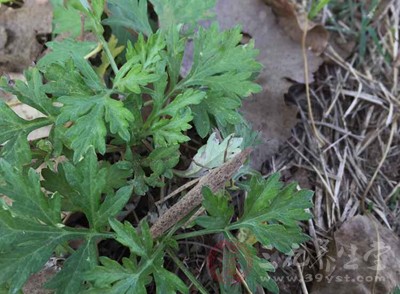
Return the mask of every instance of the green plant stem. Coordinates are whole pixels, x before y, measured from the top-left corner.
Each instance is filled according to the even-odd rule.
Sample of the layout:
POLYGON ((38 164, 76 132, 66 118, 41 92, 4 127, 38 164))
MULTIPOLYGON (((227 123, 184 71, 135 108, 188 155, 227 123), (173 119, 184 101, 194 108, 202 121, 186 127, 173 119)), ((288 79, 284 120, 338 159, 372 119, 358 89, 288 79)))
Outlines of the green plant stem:
POLYGON ((38 118, 30 121, 30 123, 29 127, 33 129, 35 129, 43 127, 50 125, 54 122, 54 118, 50 117, 45 117, 47 118, 38 118))
POLYGON ((143 107, 149 106, 153 104, 153 100, 149 100, 143 103, 143 107))
POLYGON ((181 234, 180 234, 174 237, 175 240, 179 240, 189 238, 191 238, 204 235, 225 232, 225 230, 223 229, 204 229, 202 230, 197 231, 181 234))
MULTIPOLYGON (((243 222, 240 220, 238 221, 237 221, 233 223, 228 225, 227 230, 228 231, 230 231, 238 229, 242 227, 243 226, 243 222)), ((255 217, 254 219, 256 219, 255 217)))
POLYGON ((82 236, 90 239, 91 238, 114 238, 115 236, 115 234, 110 232, 98 232, 86 229, 79 229, 67 227, 63 229, 70 234, 71 234, 79 236, 81 235, 82 236))
POLYGON ((119 71, 112 54, 108 46, 108 44, 102 35, 98 35, 98 39, 99 39, 108 58, 111 66, 113 70, 115 75, 119 72, 117 71, 119 71))
POLYGON ((71 255, 75 253, 75 250, 70 246, 66 243, 67 244, 60 244, 61 248, 66 252, 71 255))
POLYGON ((203 294, 208 294, 207 290, 204 288, 202 284, 200 284, 196 278, 186 267, 181 261, 170 248, 166 250, 167 253, 176 264, 189 279, 196 287, 199 292, 203 294))

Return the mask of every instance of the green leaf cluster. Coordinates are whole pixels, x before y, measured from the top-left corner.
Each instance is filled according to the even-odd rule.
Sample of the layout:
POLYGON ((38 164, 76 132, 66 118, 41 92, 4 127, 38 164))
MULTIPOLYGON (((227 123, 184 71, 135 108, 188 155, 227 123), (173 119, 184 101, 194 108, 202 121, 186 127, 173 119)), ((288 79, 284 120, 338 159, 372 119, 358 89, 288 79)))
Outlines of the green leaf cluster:
MULTIPOLYGON (((274 271, 272 265, 266 260, 258 257, 255 249, 247 243, 232 235, 232 231, 243 230, 253 235, 260 244, 267 248, 275 248, 280 251, 287 254, 291 253, 292 249, 298 248, 299 244, 309 239, 303 232, 298 222, 312 218, 306 210, 312 206, 312 192, 307 190, 296 190, 297 184, 293 182, 285 187, 279 180, 280 174, 274 174, 266 180, 259 176, 252 177, 248 187, 248 193, 244 203, 244 211, 237 221, 231 222, 234 212, 233 206, 229 205, 229 199, 221 194, 214 195, 209 188, 203 188, 203 206, 207 210, 207 215, 198 217, 195 222, 204 228, 203 233, 223 231, 228 241, 234 246, 234 251, 241 269, 246 273, 245 277, 246 283, 252 291, 256 291, 257 285, 261 285, 274 293, 278 291, 276 284, 268 275, 268 271, 274 271)), ((232 276, 227 280, 226 276, 222 281, 232 280, 232 276)))
POLYGON ((86 274, 86 280, 93 282, 93 288, 88 290, 89 293, 113 293, 118 294, 133 293, 147 293, 146 287, 150 282, 154 280, 156 287, 156 293, 188 293, 188 287, 174 274, 163 268, 163 246, 154 246, 154 245, 147 222, 142 221, 137 231, 128 221, 123 224, 115 220, 110 220, 110 224, 116 235, 116 240, 130 249, 130 256, 122 259, 122 264, 106 257, 101 257, 100 260, 101 265, 97 266, 86 274))
MULTIPOLYGON (((58 247, 68 246, 68 241, 81 239, 85 242, 83 246, 72 254, 66 265, 54 278, 53 284, 60 288, 60 293, 71 293, 82 288, 83 282, 78 274, 97 263, 96 250, 94 244, 97 239, 106 235, 93 230, 70 228, 62 224, 61 219, 62 198, 67 197, 59 192, 46 194, 41 188, 39 176, 32 168, 28 169, 14 167, 4 159, 0 159, 0 194, 7 196, 8 200, 3 202, 0 212, 0 229, 1 233, 0 242, 0 263, 2 270, 0 277, 0 285, 9 284, 9 293, 16 293, 24 284, 30 275, 40 270, 58 247), (77 275, 75 279, 70 280, 63 274, 72 275, 77 275), (73 266, 66 266, 72 262, 73 266)), ((112 205, 103 203, 103 208, 112 211, 117 212, 111 209, 112 205)), ((94 203, 95 198, 89 200, 94 203)))

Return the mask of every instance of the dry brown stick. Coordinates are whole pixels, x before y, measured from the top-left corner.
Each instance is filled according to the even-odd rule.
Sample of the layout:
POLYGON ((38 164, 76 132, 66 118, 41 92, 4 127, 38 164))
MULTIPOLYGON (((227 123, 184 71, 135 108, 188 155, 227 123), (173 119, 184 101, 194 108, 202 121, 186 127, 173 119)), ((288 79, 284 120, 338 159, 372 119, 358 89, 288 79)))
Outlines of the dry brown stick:
POLYGON ((200 205, 203 199, 202 192, 201 193, 203 186, 208 186, 214 193, 224 187, 226 181, 232 178, 234 174, 243 164, 248 156, 251 152, 251 149, 247 149, 236 155, 233 159, 219 167, 211 171, 205 176, 200 179, 199 183, 190 190, 187 195, 169 209, 166 213, 161 216, 151 228, 151 233, 154 239, 160 236, 166 231, 189 214, 193 209, 200 205))
POLYGON ((311 101, 310 91, 309 78, 309 71, 308 62, 307 51, 308 49, 306 45, 307 35, 308 22, 308 18, 306 18, 305 29, 304 27, 302 38, 302 49, 304 68, 304 72, 305 84, 306 94, 308 109, 308 113, 314 135, 319 146, 321 146, 325 145, 325 141, 321 138, 320 133, 315 124, 314 119, 313 111, 311 101))

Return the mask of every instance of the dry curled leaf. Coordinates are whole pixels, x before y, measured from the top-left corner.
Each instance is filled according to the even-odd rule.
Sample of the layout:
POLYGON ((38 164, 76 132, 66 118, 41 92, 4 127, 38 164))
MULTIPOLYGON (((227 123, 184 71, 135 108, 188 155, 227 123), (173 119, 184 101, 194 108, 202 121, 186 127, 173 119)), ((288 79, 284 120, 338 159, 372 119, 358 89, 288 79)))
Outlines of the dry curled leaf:
MULTIPOLYGON (((336 32, 334 32, 330 34, 329 44, 336 53, 337 54, 344 60, 346 60, 353 52, 357 44, 356 41, 347 36, 347 37, 343 36, 343 35, 336 32)), ((327 56, 324 56, 326 62, 330 62, 334 61, 328 56, 330 55, 325 55, 327 56)))
POLYGON ((308 14, 301 5, 297 4, 295 1, 287 0, 264 0, 264 2, 272 8, 272 10, 277 17, 278 21, 281 26, 290 37, 301 44, 304 32, 306 35, 306 46, 316 53, 321 55, 328 43, 329 35, 328 31, 321 25, 315 23, 308 19, 308 14))
MULTIPOLYGON (((242 31, 254 39, 256 48, 260 50, 258 60, 265 66, 257 79, 263 88, 262 92, 244 101, 242 111, 255 130, 260 131, 263 142, 252 154, 252 163, 255 168, 260 168, 263 162, 278 151, 279 146, 290 136, 292 127, 296 124, 296 107, 287 105, 284 101, 284 97, 293 81, 300 83, 305 83, 303 52, 301 45, 288 36, 284 30, 277 22, 276 17, 270 8, 261 0, 218 0, 216 9, 217 19, 222 29, 233 27, 242 24, 242 31)), ((310 50, 306 50, 308 65, 308 82, 314 81, 312 74, 321 65, 322 59, 310 50)))

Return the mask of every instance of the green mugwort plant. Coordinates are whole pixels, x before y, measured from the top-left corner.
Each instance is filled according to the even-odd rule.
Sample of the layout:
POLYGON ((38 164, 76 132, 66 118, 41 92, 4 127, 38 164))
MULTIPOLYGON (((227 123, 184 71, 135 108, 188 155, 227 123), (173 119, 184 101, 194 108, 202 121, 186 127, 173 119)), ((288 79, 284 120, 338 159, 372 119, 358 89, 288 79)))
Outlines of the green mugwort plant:
MULTIPOLYGON (((256 60, 257 52, 252 43, 241 45, 241 31, 239 27, 221 31, 215 23, 207 28, 197 27, 198 20, 212 17, 213 0, 196 1, 192 0, 74 0, 70 1, 52 0, 54 12, 54 34, 64 36, 47 43, 48 51, 35 65, 24 72, 25 80, 13 81, 4 76, 0 81, 0 89, 16 96, 19 101, 41 112, 44 116, 29 121, 18 116, 6 102, 0 101, 0 288, 6 293, 20 293, 28 279, 40 270, 52 256, 65 258, 60 270, 43 286, 57 293, 173 293, 188 293, 190 284, 203 294, 208 292, 177 256, 178 240, 219 233, 231 244, 241 244, 225 248, 227 254, 235 253, 236 259, 224 258, 221 274, 224 278, 219 280, 221 292, 233 291, 241 294, 244 288, 254 292, 258 286, 278 293, 278 288, 269 273, 275 269, 267 260, 258 256, 254 243, 288 253, 307 239, 297 222, 310 219, 311 192, 297 189, 296 183, 284 187, 277 173, 266 180, 256 173, 244 173, 246 181, 235 180, 246 195, 243 208, 238 216, 227 191, 214 193, 207 187, 203 188, 205 214, 197 217, 193 229, 182 231, 180 222, 156 240, 151 235, 147 218, 143 217, 138 224, 126 218, 125 205, 159 189, 180 175, 174 170, 180 160, 181 146, 190 144, 193 136, 207 138, 216 128, 225 139, 219 146, 214 133, 201 152, 207 153, 204 162, 223 162, 230 142, 235 142, 235 152, 242 150, 252 142, 244 119, 238 110, 243 98, 261 90, 254 80, 262 67, 256 60), (99 249, 107 239, 125 248, 125 255, 108 257, 99 249), (50 134, 45 138, 28 141, 28 134, 49 125, 50 134), (181 75, 184 52, 193 47, 191 64, 186 75, 181 75), (243 273, 240 284, 232 284, 235 272, 224 270, 231 267, 243 273), (79 214, 85 221, 77 225, 69 217, 79 214), (168 257, 179 271, 171 271, 164 261, 168 257), (240 238, 240 233, 252 236, 253 243, 240 238), (155 11, 157 18, 151 18, 149 8, 155 11)), ((201 176, 202 170, 192 166, 179 176, 201 176)))

